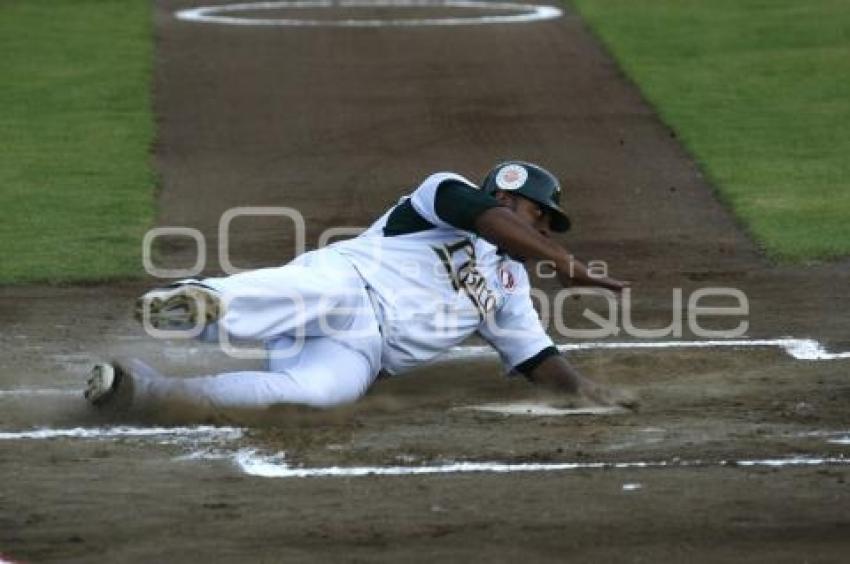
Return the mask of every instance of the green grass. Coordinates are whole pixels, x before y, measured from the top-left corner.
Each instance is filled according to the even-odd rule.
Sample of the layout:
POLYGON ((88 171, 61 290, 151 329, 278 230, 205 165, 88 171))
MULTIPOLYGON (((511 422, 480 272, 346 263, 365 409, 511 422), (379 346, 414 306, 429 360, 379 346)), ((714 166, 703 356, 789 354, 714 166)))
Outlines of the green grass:
POLYGON ((850 1, 839 0, 574 0, 574 5, 668 125, 673 127, 709 176, 725 200, 773 258, 788 261, 834 258, 850 254, 850 1))
POLYGON ((1 0, 0 5, 0 167, 0 283, 49 282, 116 279, 141 274, 141 238, 153 219, 154 176, 150 161, 153 126, 150 98, 152 43, 150 3, 143 0, 1 0))

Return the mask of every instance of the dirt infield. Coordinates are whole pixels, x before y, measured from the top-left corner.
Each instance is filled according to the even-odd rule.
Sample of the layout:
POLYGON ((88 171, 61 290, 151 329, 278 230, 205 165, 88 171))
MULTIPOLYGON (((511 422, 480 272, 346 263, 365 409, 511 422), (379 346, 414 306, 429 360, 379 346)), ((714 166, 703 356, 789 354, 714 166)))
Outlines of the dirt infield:
MULTIPOLYGON (((0 288, 0 479, 0 555, 27 561, 79 561, 412 560, 487 558, 496 560, 838 562, 846 557, 850 524, 849 466, 842 462, 850 441, 848 361, 797 361, 776 349, 588 351, 572 355, 590 375, 641 393, 642 411, 611 416, 535 417, 497 415, 456 409, 486 402, 545 400, 521 381, 501 379, 495 360, 442 363, 402 379, 380 382, 360 405, 326 414, 277 410, 258 418, 223 421, 243 428, 233 436, 170 435, 37 439, 1 435, 40 427, 113 429, 113 421, 96 417, 76 395, 93 360, 116 354, 136 354, 178 375, 246 366, 217 351, 187 342, 154 343, 129 319, 132 300, 150 281, 109 286, 0 288), (246 474, 236 456, 262 457, 285 451, 287 463, 309 468, 437 465, 460 461, 496 461, 510 464, 576 462, 576 469, 557 471, 314 478, 265 478, 246 474)), ((516 157, 540 162, 562 176, 576 229, 565 241, 581 258, 608 260, 613 272, 634 281, 638 325, 669 324, 671 289, 716 285, 742 288, 750 298, 750 337, 811 337, 833 350, 850 350, 847 328, 850 263, 782 267, 767 263, 701 177, 699 169, 574 15, 528 24, 357 29, 230 26, 179 21, 172 14, 189 2, 157 2, 156 112, 160 121, 155 159, 163 180, 159 224, 198 228, 214 249, 221 214, 233 206, 289 206, 306 218, 308 247, 330 226, 364 226, 429 172, 451 169, 478 179, 498 158, 516 157)), ((242 267, 281 263, 292 257, 292 232, 278 219, 235 220, 230 255, 242 267)), ((161 263, 184 266, 195 261, 193 250, 177 240, 162 247, 161 263)), ((571 302, 566 315, 577 319, 583 305, 571 302)), ((143 421, 142 429, 171 421, 143 421)))

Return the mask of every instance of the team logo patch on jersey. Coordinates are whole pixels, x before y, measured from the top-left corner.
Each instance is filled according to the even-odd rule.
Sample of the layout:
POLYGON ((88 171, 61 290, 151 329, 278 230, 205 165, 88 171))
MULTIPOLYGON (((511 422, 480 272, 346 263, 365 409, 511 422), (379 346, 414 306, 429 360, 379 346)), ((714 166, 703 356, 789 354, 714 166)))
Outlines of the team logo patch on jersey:
POLYGON ((511 293, 514 289, 516 287, 516 283, 514 275, 508 267, 503 266, 500 270, 500 280, 502 285, 506 292, 511 293))
POLYGON ((499 170, 496 176, 496 183, 497 187, 503 190, 516 190, 522 187, 526 182, 528 178, 528 171, 523 167, 519 165, 508 165, 499 170))

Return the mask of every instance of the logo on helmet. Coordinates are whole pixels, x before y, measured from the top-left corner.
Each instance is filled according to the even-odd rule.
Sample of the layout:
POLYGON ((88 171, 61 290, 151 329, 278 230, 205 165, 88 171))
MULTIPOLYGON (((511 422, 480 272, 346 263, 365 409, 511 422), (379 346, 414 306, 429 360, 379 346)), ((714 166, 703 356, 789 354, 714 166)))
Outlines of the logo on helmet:
POLYGON ((512 164, 504 167, 497 173, 495 181, 498 188, 504 190, 516 190, 522 187, 526 182, 528 178, 528 172, 523 166, 512 164))

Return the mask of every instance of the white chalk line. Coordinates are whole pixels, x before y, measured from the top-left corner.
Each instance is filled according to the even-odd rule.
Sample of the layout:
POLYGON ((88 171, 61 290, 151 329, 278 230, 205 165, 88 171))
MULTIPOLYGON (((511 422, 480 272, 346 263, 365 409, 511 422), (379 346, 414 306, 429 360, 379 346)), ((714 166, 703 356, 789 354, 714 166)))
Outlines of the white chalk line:
POLYGON ((245 26, 326 27, 394 27, 475 25, 513 23, 524 23, 554 19, 562 16, 563 12, 558 7, 507 2, 487 2, 475 0, 292 0, 290 1, 258 2, 198 7, 175 12, 176 18, 185 21, 245 26), (453 17, 389 19, 344 19, 332 20, 297 18, 253 18, 229 16, 220 14, 254 10, 258 11, 278 9, 306 9, 358 8, 459 8, 495 11, 521 11, 516 14, 453 17))
MULTIPOLYGON (((562 352, 593 350, 639 350, 735 348, 739 349, 772 347, 781 349, 795 360, 806 361, 822 361, 850 359, 850 352, 830 353, 818 340, 802 338, 782 337, 771 339, 751 339, 688 341, 679 340, 667 341, 631 341, 619 342, 599 341, 558 344, 557 348, 562 352)), ((439 357, 437 361, 452 361, 468 359, 491 358, 498 355, 491 346, 455 346, 439 357)), ((81 391, 62 389, 38 388, 23 388, 19 389, 0 390, 0 397, 9 396, 49 395, 66 396, 81 394, 81 391)), ((133 340, 139 339, 134 336, 133 340)))
POLYGON ((182 427, 146 427, 116 426, 114 427, 80 427, 60 429, 52 428, 41 428, 24 431, 0 432, 0 440, 36 440, 70 438, 87 439, 144 438, 172 437, 207 440, 234 440, 243 437, 243 430, 235 427, 200 426, 182 427))
MULTIPOLYGON (((557 348, 563 352, 589 350, 685 349, 692 348, 753 348, 774 347, 783 349, 785 353, 796 360, 807 361, 816 361, 850 359, 850 352, 829 353, 818 340, 787 337, 772 339, 746 339, 724 340, 686 341, 655 341, 611 342, 604 341, 558 344, 557 348)), ((496 352, 489 346, 456 346, 440 357, 440 360, 457 360, 495 356, 496 352)))
POLYGON ((800 432, 789 435, 792 437, 832 437, 845 435, 850 436, 850 430, 816 430, 814 431, 800 432))
POLYGON ((782 458, 704 461, 700 460, 602 462, 520 463, 488 462, 455 462, 436 465, 414 466, 400 466, 316 467, 312 468, 292 467, 283 462, 283 455, 260 455, 253 449, 243 449, 233 455, 234 462, 244 473, 253 476, 267 478, 357 477, 370 476, 401 476, 469 473, 497 473, 552 472, 582 470, 635 469, 698 467, 772 467, 776 468, 802 466, 843 465, 850 464, 850 460, 842 457, 818 457, 798 456, 782 458))
POLYGON ((497 403, 463 406, 452 408, 452 410, 465 411, 474 411, 507 415, 543 416, 543 417, 554 416, 612 415, 628 413, 629 411, 621 407, 609 406, 596 406, 573 408, 561 408, 543 403, 531 402, 514 402, 512 403, 497 403))
POLYGON ((0 390, 0 397, 8 396, 12 397, 25 396, 48 396, 52 395, 57 396, 69 396, 74 395, 82 397, 82 391, 80 390, 57 389, 45 388, 19 388, 21 389, 0 390))
MULTIPOLYGON (((179 456, 173 460, 230 460, 245 474, 258 477, 275 478, 346 477, 424 475, 466 473, 510 473, 568 471, 572 470, 635 469, 720 466, 725 467, 755 467, 760 466, 777 467, 837 465, 850 464, 850 460, 843 457, 821 457, 799 456, 779 458, 705 461, 675 459, 667 461, 586 462, 536 463, 474 462, 455 462, 433 465, 414 466, 292 467, 285 462, 285 453, 262 455, 255 449, 241 449, 234 452, 213 447, 179 456)), ((202 426, 185 427, 136 427, 126 426, 86 428, 80 427, 61 429, 45 428, 11 432, 0 432, 0 440, 90 439, 153 438, 164 444, 209 443, 219 444, 244 437, 244 430, 236 427, 202 426)), ((850 436, 826 441, 841 445, 850 444, 850 436)))
MULTIPOLYGON (((591 350, 689 349, 734 348, 744 349, 751 348, 779 348, 796 360, 807 361, 818 361, 850 359, 850 351, 830 353, 817 339, 791 337, 787 336, 770 339, 685 340, 647 341, 593 341, 558 344, 558 349, 563 352, 591 350)), ((477 346, 464 345, 452 347, 437 360, 459 360, 471 358, 495 357, 497 353, 488 345, 477 346)), ((206 353, 203 347, 182 346, 174 349, 165 348, 165 355, 171 354, 178 358, 206 353)), ((146 343, 147 339, 135 336, 116 336, 112 338, 146 343)))

